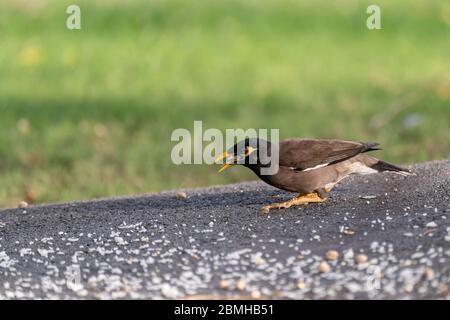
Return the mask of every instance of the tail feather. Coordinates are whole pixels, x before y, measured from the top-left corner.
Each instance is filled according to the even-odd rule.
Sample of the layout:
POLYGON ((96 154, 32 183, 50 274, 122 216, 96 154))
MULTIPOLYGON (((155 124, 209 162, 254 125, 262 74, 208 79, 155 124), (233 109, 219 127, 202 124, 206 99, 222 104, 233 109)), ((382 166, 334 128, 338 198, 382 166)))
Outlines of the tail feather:
POLYGON ((380 172, 389 171, 405 176, 413 175, 413 174, 410 170, 391 164, 381 160, 380 160, 370 167, 380 172))
POLYGON ((378 143, 363 143, 363 151, 362 149, 361 153, 369 152, 372 151, 381 150, 383 149, 376 147, 380 144, 378 143))

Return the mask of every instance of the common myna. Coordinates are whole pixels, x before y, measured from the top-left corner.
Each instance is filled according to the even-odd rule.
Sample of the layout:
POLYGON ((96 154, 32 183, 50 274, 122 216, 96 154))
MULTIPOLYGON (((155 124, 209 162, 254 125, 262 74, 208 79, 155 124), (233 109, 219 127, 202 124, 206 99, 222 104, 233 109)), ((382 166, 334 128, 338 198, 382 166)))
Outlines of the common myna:
POLYGON ((379 150, 378 143, 363 143, 343 140, 305 139, 296 138, 283 140, 275 147, 269 141, 255 138, 248 138, 236 144, 216 159, 224 163, 219 172, 237 164, 242 165, 250 169, 263 181, 275 187, 292 192, 296 192, 300 194, 289 201, 263 206, 262 211, 267 212, 271 209, 289 208, 294 205, 325 201, 328 194, 336 184, 344 178, 352 174, 364 175, 379 172, 389 171, 403 175, 411 175, 410 171, 364 154, 370 151, 379 150), (277 150, 279 168, 277 172, 272 174, 262 174, 267 167, 271 165, 271 150, 277 150), (269 158, 269 162, 261 160, 261 149, 266 151, 264 160, 269 158))

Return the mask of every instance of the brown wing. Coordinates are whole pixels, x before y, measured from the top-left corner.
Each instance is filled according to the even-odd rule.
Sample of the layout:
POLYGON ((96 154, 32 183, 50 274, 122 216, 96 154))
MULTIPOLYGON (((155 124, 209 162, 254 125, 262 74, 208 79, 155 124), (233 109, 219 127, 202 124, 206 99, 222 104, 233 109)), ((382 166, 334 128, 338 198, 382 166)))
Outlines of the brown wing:
POLYGON ((299 139, 288 139, 280 142, 279 164, 299 171, 310 169, 320 166, 325 166, 340 162, 355 156, 361 153, 379 149, 373 148, 379 144, 377 143, 363 143, 343 140, 299 139))

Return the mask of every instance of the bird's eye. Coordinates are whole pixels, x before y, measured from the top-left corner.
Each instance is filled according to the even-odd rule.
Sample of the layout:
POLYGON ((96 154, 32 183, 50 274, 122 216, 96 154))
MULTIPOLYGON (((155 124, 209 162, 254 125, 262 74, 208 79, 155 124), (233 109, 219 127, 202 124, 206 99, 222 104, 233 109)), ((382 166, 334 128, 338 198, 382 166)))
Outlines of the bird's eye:
POLYGON ((246 158, 248 156, 256 150, 256 149, 250 146, 249 146, 245 148, 245 154, 246 158))

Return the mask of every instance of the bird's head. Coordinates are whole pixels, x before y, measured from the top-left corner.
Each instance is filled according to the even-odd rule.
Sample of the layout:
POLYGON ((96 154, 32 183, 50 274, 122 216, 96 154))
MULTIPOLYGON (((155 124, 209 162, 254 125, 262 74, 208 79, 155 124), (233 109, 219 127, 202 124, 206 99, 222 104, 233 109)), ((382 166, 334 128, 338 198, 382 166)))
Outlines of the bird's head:
POLYGON ((253 167, 258 167, 262 165, 262 163, 267 164, 265 161, 261 161, 261 156, 265 156, 270 157, 271 148, 269 147, 271 146, 270 142, 263 139, 255 138, 247 138, 237 143, 232 147, 226 151, 216 159, 216 163, 221 163, 223 164, 219 171, 219 173, 229 168, 234 165, 241 165, 252 168, 253 167))

